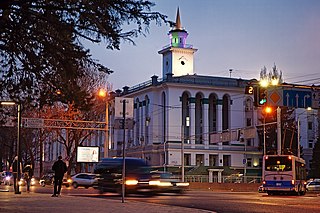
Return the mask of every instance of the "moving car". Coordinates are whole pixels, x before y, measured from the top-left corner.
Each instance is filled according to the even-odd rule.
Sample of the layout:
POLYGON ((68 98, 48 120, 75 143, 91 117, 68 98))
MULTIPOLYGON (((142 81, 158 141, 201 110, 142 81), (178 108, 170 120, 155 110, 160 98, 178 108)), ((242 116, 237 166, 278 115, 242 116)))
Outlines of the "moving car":
POLYGON ((77 174, 72 176, 71 178, 72 182, 72 186, 75 188, 79 188, 77 187, 82 186, 86 188, 92 187, 97 184, 98 181, 97 178, 96 174, 86 173, 79 173, 77 174))
POLYGON ((161 193, 181 193, 185 192, 188 188, 189 187, 189 183, 187 182, 182 182, 179 177, 173 175, 172 173, 168 172, 151 172, 152 176, 152 180, 149 183, 149 185, 156 186, 156 192, 161 193))
POLYGON ((306 186, 307 191, 320 191, 320 181, 313 181, 309 182, 306 186))
POLYGON ((4 170, 1 174, 0 180, 0 184, 4 183, 4 185, 10 185, 10 186, 14 184, 14 178, 11 172, 5 171, 4 170))
MULTIPOLYGON (((126 157, 125 160, 125 185, 125 194, 137 194, 135 193, 143 194, 148 194, 154 192, 157 186, 149 185, 149 181, 151 180, 151 168, 144 159, 134 158, 130 158, 126 157)), ((99 175, 98 183, 97 188, 101 193, 108 192, 115 192, 121 194, 122 192, 122 178, 123 158, 103 158, 97 165, 94 171, 95 174, 99 175)))
MULTIPOLYGON (((26 181, 23 176, 22 176, 19 182, 18 181, 19 186, 25 186, 26 185, 26 181)), ((30 186, 32 186, 36 185, 36 179, 33 177, 32 177, 30 182, 30 186)))

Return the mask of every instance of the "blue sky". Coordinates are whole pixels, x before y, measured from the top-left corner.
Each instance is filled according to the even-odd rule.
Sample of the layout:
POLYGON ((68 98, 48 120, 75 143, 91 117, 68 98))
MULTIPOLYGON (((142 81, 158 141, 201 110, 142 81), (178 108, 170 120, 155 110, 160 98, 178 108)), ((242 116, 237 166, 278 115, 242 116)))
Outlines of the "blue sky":
MULTIPOLYGON (((199 75, 221 76, 226 77, 230 76, 229 70, 233 68, 232 77, 237 78, 249 79, 254 78, 258 79, 261 68, 265 66, 269 71, 275 63, 282 72, 284 80, 289 83, 297 83, 309 85, 314 84, 320 84, 320 0, 315 0, 150 0, 156 3, 155 10, 167 15, 170 20, 175 20, 177 7, 179 7, 182 25, 189 34, 187 42, 199 50, 195 54, 195 72, 199 75)), ((164 46, 170 43, 167 34, 170 29, 168 25, 157 26, 152 24, 149 33, 146 37, 142 36, 135 39, 136 45, 134 46, 128 43, 122 43, 120 51, 106 50, 103 45, 89 46, 94 58, 115 71, 109 78, 109 82, 113 85, 113 89, 120 89, 124 86, 133 86, 148 80, 154 75, 162 76, 162 56, 157 53, 164 46)))

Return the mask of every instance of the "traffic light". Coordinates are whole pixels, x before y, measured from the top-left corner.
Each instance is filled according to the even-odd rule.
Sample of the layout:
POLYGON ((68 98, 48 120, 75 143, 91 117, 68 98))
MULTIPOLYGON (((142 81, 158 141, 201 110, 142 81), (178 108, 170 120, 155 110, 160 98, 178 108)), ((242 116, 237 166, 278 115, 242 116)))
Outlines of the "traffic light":
POLYGON ((258 90, 258 105, 261 105, 259 106, 266 104, 267 100, 267 89, 263 87, 259 87, 258 90))
POLYGON ((253 95, 254 93, 254 87, 252 86, 246 86, 245 89, 245 94, 253 95))

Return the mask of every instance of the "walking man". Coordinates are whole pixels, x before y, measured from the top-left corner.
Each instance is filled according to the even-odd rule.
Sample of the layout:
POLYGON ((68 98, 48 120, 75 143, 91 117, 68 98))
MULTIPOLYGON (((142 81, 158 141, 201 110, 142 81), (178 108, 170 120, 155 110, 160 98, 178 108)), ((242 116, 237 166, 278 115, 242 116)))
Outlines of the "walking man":
POLYGON ((26 182, 27 190, 27 192, 30 192, 30 188, 31 180, 33 176, 33 171, 31 163, 28 162, 24 168, 23 170, 24 174, 24 178, 26 182))
POLYGON ((53 164, 52 169, 55 173, 54 180, 54 192, 52 196, 53 197, 58 197, 60 195, 63 178, 64 174, 67 172, 67 168, 66 163, 62 161, 62 156, 59 156, 57 161, 53 164))

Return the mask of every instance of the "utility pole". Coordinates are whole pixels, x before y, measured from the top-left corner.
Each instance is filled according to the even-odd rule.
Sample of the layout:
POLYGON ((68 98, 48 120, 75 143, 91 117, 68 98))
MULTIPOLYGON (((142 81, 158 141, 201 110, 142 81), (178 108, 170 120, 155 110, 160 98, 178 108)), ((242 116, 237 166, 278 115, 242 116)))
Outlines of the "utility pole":
POLYGON ((281 108, 279 107, 277 107, 277 154, 280 155, 281 155, 281 108))

